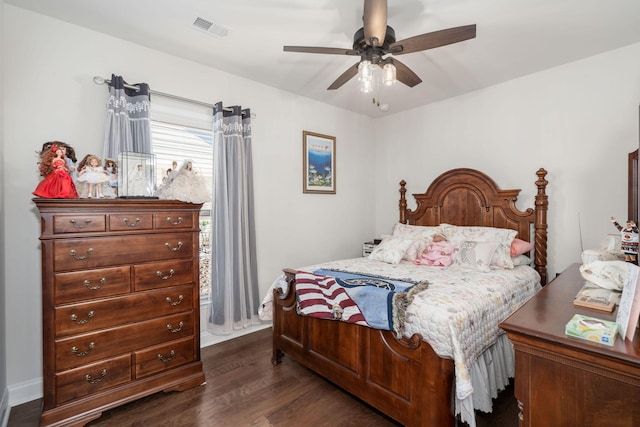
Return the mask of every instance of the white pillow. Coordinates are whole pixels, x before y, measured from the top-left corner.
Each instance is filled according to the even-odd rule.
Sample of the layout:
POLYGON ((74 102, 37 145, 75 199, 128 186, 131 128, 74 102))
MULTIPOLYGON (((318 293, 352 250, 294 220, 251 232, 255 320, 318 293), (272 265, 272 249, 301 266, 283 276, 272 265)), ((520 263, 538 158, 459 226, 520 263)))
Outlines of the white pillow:
POLYGON ((485 242, 465 241, 460 244, 456 257, 456 263, 463 266, 472 267, 482 272, 489 272, 491 260, 495 252, 499 245, 498 242, 490 241, 485 242))
POLYGON ((380 261, 392 264, 398 264, 414 241, 410 239, 405 239, 391 236, 382 239, 381 243, 372 251, 368 258, 374 260, 380 261))
MULTIPOLYGON (((413 242, 409 247, 405 253, 402 259, 410 261, 413 261, 418 258, 427 247, 430 242, 431 241, 427 239, 420 238, 412 240, 413 242)), ((381 239, 389 238, 394 236, 382 234, 381 239)))
POLYGON ((433 235, 439 232, 439 227, 429 226, 420 226, 404 224, 400 223, 396 223, 394 227, 392 235, 395 237, 409 238, 414 240, 419 239, 431 239, 433 235))
POLYGON ((514 266, 529 265, 531 265, 532 259, 525 255, 519 255, 515 257, 512 257, 512 261, 514 266))
POLYGON ((458 248, 464 241, 485 242, 493 241, 498 243, 498 246, 489 265, 496 267, 507 269, 513 269, 514 265, 510 255, 511 244, 517 234, 516 230, 489 227, 473 226, 458 226, 447 224, 439 224, 442 232, 450 242, 454 243, 458 248))

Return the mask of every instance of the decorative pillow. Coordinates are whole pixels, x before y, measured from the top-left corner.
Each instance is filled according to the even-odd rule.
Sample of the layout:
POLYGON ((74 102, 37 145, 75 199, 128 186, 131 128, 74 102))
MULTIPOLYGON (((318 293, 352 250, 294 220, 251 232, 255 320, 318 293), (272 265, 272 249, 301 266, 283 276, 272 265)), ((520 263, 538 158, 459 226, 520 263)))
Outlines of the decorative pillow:
POLYGON ((473 226, 458 226, 447 224, 440 224, 440 228, 447 239, 459 247, 465 241, 484 242, 493 241, 498 243, 498 247, 495 252, 491 260, 490 265, 496 267, 507 269, 513 269, 514 265, 511 259, 510 250, 511 245, 517 233, 515 230, 489 227, 473 226))
POLYGON ((533 245, 529 242, 520 239, 516 237, 511 244, 510 251, 510 256, 513 258, 524 254, 529 252, 533 249, 533 245))
POLYGON ((382 240, 371 253, 368 258, 374 260, 380 261, 392 264, 398 264, 401 260, 409 247, 414 241, 410 239, 399 238, 391 236, 382 240))
POLYGON ((417 239, 412 241, 412 243, 409 247, 402 258, 409 261, 413 261, 419 257, 420 257, 423 252, 427 247, 429 243, 429 241, 425 239, 417 239))
POLYGON ((491 241, 483 242, 469 241, 465 241, 460 244, 456 257, 456 264, 475 268, 482 272, 489 272, 491 260, 500 243, 491 241))
POLYGON ((529 265, 531 265, 532 259, 525 255, 519 255, 515 257, 512 257, 512 261, 514 266, 529 265))
POLYGON ((439 232, 439 227, 429 226, 418 226, 399 223, 396 223, 394 227, 392 235, 395 237, 409 238, 414 240, 419 239, 429 239, 433 237, 433 235, 439 232))

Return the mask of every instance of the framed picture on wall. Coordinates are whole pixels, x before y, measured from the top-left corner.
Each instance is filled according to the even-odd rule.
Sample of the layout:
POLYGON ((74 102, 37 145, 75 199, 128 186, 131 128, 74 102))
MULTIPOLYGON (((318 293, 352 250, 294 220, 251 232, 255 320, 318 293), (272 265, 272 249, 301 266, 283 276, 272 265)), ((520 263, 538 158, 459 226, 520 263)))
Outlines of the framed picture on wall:
POLYGON ((334 137, 306 131, 303 131, 303 193, 336 194, 336 138, 334 137))

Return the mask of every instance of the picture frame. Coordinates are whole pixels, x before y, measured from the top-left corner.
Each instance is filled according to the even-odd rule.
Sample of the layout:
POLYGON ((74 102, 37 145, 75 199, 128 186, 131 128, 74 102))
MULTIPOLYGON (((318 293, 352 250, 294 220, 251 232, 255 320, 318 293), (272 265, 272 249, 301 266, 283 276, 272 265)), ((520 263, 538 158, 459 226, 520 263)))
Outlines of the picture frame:
POLYGON ((321 134, 307 131, 303 131, 303 193, 322 194, 336 194, 336 137, 321 134))

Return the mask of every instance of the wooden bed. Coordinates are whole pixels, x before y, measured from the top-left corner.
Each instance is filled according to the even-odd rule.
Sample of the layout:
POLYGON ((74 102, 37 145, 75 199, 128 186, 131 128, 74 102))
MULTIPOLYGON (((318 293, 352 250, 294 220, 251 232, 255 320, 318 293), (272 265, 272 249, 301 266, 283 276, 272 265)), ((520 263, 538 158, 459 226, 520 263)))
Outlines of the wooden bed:
MULTIPOLYGON (((286 294, 274 289, 273 326, 273 364, 279 363, 284 353, 406 426, 453 426, 455 422, 453 404, 454 364, 451 359, 439 357, 419 335, 396 340, 394 332, 377 330, 349 323, 299 316, 296 311, 295 284, 295 270, 284 269, 288 287, 286 294)), ((405 181, 400 182, 399 222, 407 224, 434 226, 443 223, 516 229, 520 239, 534 242, 534 263, 544 285, 547 280, 547 222, 548 198, 546 194, 546 171, 541 168, 537 172, 535 207, 522 211, 516 208, 515 203, 520 190, 501 190, 492 179, 483 173, 472 169, 455 169, 444 173, 435 179, 424 193, 413 195, 417 204, 414 211, 407 208, 405 181)))

